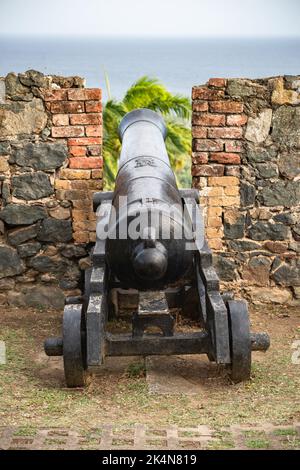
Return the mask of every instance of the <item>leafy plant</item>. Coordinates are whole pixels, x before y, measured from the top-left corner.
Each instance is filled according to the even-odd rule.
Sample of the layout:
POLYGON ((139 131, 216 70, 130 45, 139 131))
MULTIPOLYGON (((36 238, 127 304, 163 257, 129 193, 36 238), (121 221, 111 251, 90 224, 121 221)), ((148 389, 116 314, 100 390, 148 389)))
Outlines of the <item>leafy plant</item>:
POLYGON ((145 76, 137 81, 130 87, 121 101, 111 99, 106 103, 103 113, 104 138, 103 147, 105 182, 106 189, 112 189, 117 171, 118 165, 118 160, 121 148, 118 133, 118 127, 121 120, 127 113, 137 108, 147 108, 160 113, 164 117, 168 131, 166 139, 166 145, 170 160, 178 180, 179 185, 184 184, 188 186, 190 182, 189 171, 189 165, 191 149, 191 132, 190 128, 191 106, 190 99, 178 94, 173 94, 168 91, 165 86, 156 79, 145 76))

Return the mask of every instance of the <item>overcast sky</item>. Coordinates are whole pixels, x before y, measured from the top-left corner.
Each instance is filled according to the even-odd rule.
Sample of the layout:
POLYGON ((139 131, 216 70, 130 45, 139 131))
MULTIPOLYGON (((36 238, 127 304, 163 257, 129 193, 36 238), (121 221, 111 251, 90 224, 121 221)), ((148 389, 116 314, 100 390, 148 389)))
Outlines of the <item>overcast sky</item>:
POLYGON ((45 2, 41 0, 0 0, 0 32, 4 33, 64 35, 140 36, 226 36, 230 37, 237 36, 269 37, 280 36, 300 36, 300 0, 49 0, 45 2))

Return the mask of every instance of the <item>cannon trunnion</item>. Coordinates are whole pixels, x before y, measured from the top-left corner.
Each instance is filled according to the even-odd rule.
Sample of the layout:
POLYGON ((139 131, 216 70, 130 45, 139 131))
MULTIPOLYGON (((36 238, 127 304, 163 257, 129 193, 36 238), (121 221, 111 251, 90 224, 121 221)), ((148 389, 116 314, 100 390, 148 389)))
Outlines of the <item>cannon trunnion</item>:
POLYGON ((61 338, 50 338, 45 341, 45 351, 50 356, 63 356, 66 382, 69 387, 79 387, 84 385, 88 373, 96 372, 103 364, 106 356, 139 355, 206 354, 210 361, 229 366, 232 380, 237 382, 249 379, 251 371, 251 350, 267 350, 270 343, 268 335, 264 333, 251 333, 247 305, 245 301, 220 294, 219 280, 212 263, 212 254, 204 237, 203 218, 198 203, 198 192, 192 189, 178 190, 164 142, 166 130, 163 120, 158 114, 146 109, 138 109, 126 115, 119 126, 122 148, 114 192, 97 193, 94 197, 94 207, 97 217, 97 239, 92 255, 92 268, 85 271, 85 286, 83 296, 66 299, 63 320, 63 334, 61 338), (120 292, 131 301, 132 331, 128 334, 112 334, 107 331, 107 321, 115 315, 118 308, 115 292, 120 292), (194 298, 193 317, 199 321, 200 329, 193 333, 176 333, 175 327, 174 309, 184 312, 191 309, 190 298, 194 298))

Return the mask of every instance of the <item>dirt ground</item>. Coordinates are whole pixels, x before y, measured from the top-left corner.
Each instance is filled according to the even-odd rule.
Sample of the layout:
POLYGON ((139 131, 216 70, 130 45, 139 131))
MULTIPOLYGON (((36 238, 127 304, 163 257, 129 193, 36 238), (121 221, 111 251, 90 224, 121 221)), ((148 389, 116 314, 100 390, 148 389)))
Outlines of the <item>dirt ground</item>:
POLYGON ((0 366, 0 426, 49 427, 73 427, 85 430, 107 423, 113 423, 117 426, 132 426, 137 423, 154 426, 178 425, 182 427, 205 425, 220 428, 234 424, 257 424, 266 422, 284 425, 300 421, 300 365, 292 364, 293 342, 300 339, 300 310, 293 308, 264 306, 260 308, 250 306, 252 331, 267 331, 271 338, 271 347, 267 353, 253 352, 253 370, 251 382, 234 385, 224 370, 209 363, 205 358, 199 361, 198 369, 193 367, 192 373, 201 376, 201 387, 199 395, 150 393, 145 375, 145 363, 141 357, 130 364, 119 361, 103 370, 100 375, 93 377, 85 390, 70 390, 65 388, 61 358, 48 360, 43 351, 43 342, 46 337, 60 333, 62 312, 0 308, 0 340, 5 341, 7 352, 7 364, 0 366))

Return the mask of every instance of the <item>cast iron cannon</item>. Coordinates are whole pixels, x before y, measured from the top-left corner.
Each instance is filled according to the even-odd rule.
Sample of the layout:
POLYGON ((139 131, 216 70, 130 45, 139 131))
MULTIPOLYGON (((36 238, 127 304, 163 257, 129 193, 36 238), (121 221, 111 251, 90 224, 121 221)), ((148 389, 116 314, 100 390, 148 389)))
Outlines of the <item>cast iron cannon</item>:
POLYGON ((106 356, 140 355, 207 354, 210 361, 229 366, 232 380, 236 382, 250 379, 252 350, 268 350, 270 337, 264 333, 251 333, 247 305, 244 300, 233 300, 232 296, 221 295, 218 277, 212 263, 212 254, 205 239, 203 219, 198 200, 198 191, 191 189, 179 190, 169 160, 165 145, 166 129, 163 119, 156 113, 147 109, 138 109, 126 115, 121 122, 119 130, 122 147, 114 192, 95 193, 94 208, 97 218, 97 239, 92 255, 92 268, 86 271, 83 297, 66 299, 63 320, 63 334, 61 338, 50 338, 45 341, 45 351, 50 356, 63 355, 66 382, 69 387, 83 386, 88 372, 96 372, 103 364, 106 356), (129 297, 132 307, 132 330, 130 334, 112 334, 107 331, 107 321, 115 315, 118 308, 115 292, 129 297), (175 328, 174 309, 181 311, 183 315, 191 307, 190 298, 194 298, 194 317, 199 321, 200 329, 192 333, 177 333, 175 328))

